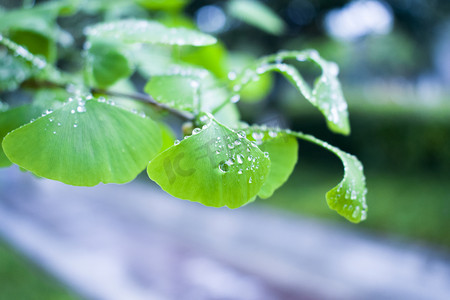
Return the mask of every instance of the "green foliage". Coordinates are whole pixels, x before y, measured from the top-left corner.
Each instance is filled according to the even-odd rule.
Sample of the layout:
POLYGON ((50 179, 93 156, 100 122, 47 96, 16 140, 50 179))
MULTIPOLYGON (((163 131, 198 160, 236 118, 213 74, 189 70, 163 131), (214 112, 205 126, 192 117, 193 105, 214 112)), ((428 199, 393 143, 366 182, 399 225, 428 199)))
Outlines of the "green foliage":
POLYGON ((228 2, 228 10, 229 14, 236 18, 256 27, 266 32, 274 35, 278 35, 282 33, 285 29, 285 25, 284 21, 265 5, 258 1, 246 0, 234 0, 228 2))
POLYGON ((217 40, 213 37, 187 28, 169 28, 159 23, 154 21, 130 19, 97 24, 87 28, 86 33, 89 39, 103 38, 116 39, 125 43, 146 43, 155 44, 178 45, 207 46, 206 45, 215 44, 217 40))
MULTIPOLYGON (((31 102, 18 107, 11 99, 11 107, 0 112, 0 135, 3 141, 0 156, 0 166, 8 166, 13 163, 39 176, 78 186, 91 186, 101 183, 126 183, 147 167, 148 176, 173 196, 211 206, 237 208, 257 199, 269 197, 287 181, 297 162, 298 149, 297 138, 303 139, 330 150, 342 160, 345 170, 343 181, 325 195, 328 205, 353 223, 366 218, 365 181, 360 162, 354 157, 309 135, 284 129, 245 124, 241 120, 237 103, 241 97, 254 103, 264 98, 272 88, 272 72, 279 72, 294 84, 300 95, 322 112, 330 130, 347 135, 350 131, 347 108, 337 76, 337 64, 323 60, 315 50, 283 52, 256 60, 248 56, 239 63, 231 58, 240 56, 229 52, 215 37, 197 31, 189 21, 187 27, 168 27, 146 16, 146 10, 159 10, 160 19, 173 20, 184 18, 173 12, 180 10, 188 1, 117 1, 108 4, 102 1, 81 7, 71 0, 63 5, 50 2, 26 9, 2 13, 6 21, 0 28, 0 59, 5 62, 0 84, 0 90, 28 92, 31 102), (76 9, 103 12, 105 21, 85 27, 86 42, 83 49, 72 49, 82 60, 82 70, 61 71, 56 64, 58 55, 56 45, 59 30, 55 19, 61 13, 76 13, 76 9), (323 72, 311 87, 296 68, 284 60, 310 61, 319 66, 323 72), (184 139, 177 142, 171 129, 160 120, 167 112, 184 119, 184 139), (31 15, 36 21, 36 30, 14 21, 15 16, 31 15), (131 78, 136 70, 145 81, 144 94, 140 93, 131 78), (134 14, 140 18, 120 18, 134 14)), ((281 34, 284 24, 273 13, 256 1, 231 1, 228 7, 231 14, 273 34, 281 34)))

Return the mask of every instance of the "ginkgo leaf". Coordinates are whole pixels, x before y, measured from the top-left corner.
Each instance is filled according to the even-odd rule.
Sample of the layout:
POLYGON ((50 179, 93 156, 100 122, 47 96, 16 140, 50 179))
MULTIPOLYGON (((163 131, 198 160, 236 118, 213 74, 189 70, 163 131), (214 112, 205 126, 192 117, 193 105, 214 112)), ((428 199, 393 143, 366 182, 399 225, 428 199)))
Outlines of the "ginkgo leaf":
POLYGON ((202 203, 207 206, 237 208, 253 200, 265 181, 269 170, 270 161, 256 145, 248 140, 243 132, 236 132, 212 119, 201 129, 194 129, 193 134, 160 154, 151 161, 147 169, 149 177, 160 185, 162 189, 174 196, 179 198, 202 203))
POLYGON ((276 35, 283 33, 285 26, 284 21, 269 8, 259 1, 251 1, 233 0, 228 2, 227 8, 229 13, 234 17, 269 33, 276 35))
POLYGON ((133 67, 122 50, 122 45, 112 41, 98 40, 91 43, 90 47, 87 49, 86 60, 86 70, 90 75, 95 86, 103 88, 110 86, 117 82, 121 79, 129 77, 133 71, 133 67))
POLYGON ((165 104, 171 107, 183 110, 192 111, 199 107, 200 96, 199 91, 200 85, 199 78, 177 74, 172 75, 160 75, 152 76, 144 88, 145 92, 149 94, 157 101, 165 104))
POLYGON ((3 140, 3 148, 10 161, 34 173, 39 176, 60 181, 68 184, 82 186, 93 186, 101 182, 106 183, 124 183, 134 179, 137 175, 160 150, 162 145, 161 134, 158 126, 154 121, 106 103, 99 102, 93 99, 79 98, 68 102, 62 107, 44 116, 9 133, 3 140))
POLYGON ((266 180, 257 195, 262 198, 269 198, 273 194, 275 190, 282 186, 286 182, 293 171, 297 162, 298 154, 298 143, 296 138, 284 132, 279 132, 275 130, 270 130, 266 128, 252 127, 245 130, 248 140, 255 142, 262 151, 268 153, 271 163, 269 173, 266 180))
MULTIPOLYGON (((11 109, 6 111, 0 112, 0 141, 11 131, 17 128, 30 121, 30 109, 31 105, 27 104, 16 108, 11 109)), ((10 160, 8 159, 4 153, 3 148, 0 148, 0 167, 6 167, 12 164, 10 160)))
POLYGON ((85 32, 90 39, 95 38, 108 38, 118 40, 125 43, 147 43, 156 44, 179 45, 204 46, 214 44, 217 42, 216 38, 192 29, 182 28, 169 28, 160 23, 153 21, 133 19, 128 19, 97 24, 87 28, 85 32))
POLYGON ((367 192, 364 173, 362 164, 356 157, 310 135, 297 132, 293 132, 289 131, 288 133, 299 138, 312 142, 332 152, 342 161, 344 168, 344 176, 341 182, 334 188, 327 192, 326 197, 328 206, 350 221, 356 223, 366 219, 367 211, 366 196, 367 192))
POLYGON ((350 132, 350 127, 348 117, 347 105, 337 76, 339 72, 338 66, 333 62, 329 62, 320 57, 316 50, 306 50, 304 51, 288 51, 269 56, 263 58, 256 64, 243 70, 239 76, 234 80, 233 89, 235 93, 239 93, 245 86, 263 74, 274 71, 280 73, 286 77, 310 103, 319 109, 326 119, 328 127, 334 132, 348 135, 350 132), (322 73, 316 80, 313 89, 308 85, 296 68, 282 62, 287 59, 295 59, 299 61, 304 61, 308 60, 314 62, 322 69, 322 73))

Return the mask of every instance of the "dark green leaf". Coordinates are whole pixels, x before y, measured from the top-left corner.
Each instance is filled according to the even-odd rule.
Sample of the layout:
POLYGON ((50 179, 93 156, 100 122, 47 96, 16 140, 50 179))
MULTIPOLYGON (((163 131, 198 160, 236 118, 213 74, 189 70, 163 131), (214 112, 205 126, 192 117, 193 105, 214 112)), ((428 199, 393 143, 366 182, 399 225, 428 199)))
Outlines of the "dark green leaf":
POLYGON ((129 77, 133 71, 133 67, 123 52, 121 45, 111 41, 101 40, 103 41, 96 40, 98 41, 93 42, 91 46, 88 50, 86 59, 87 69, 91 76, 95 86, 104 88, 112 85, 121 79, 129 77))

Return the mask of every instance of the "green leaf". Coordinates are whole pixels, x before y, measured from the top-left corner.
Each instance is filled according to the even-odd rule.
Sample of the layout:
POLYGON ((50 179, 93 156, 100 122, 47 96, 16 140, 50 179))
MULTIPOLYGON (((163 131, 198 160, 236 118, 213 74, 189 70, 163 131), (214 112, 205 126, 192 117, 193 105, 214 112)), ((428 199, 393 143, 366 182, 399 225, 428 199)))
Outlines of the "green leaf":
POLYGON ((227 10, 229 14, 236 18, 240 20, 256 27, 268 33, 275 35, 280 35, 284 31, 286 26, 283 20, 277 15, 268 7, 259 1, 244 0, 234 0, 228 2, 227 10))
POLYGON ((152 96, 157 101, 165 104, 173 108, 189 111, 193 111, 199 108, 199 91, 200 85, 199 78, 178 74, 172 75, 164 75, 154 76, 149 80, 144 89, 144 91, 152 96))
POLYGON ((5 91, 10 91, 14 90, 24 81, 29 78, 32 74, 30 67, 26 65, 26 63, 20 60, 16 57, 7 53, 7 51, 0 50, 0 92, 5 91))
POLYGON ((299 138, 309 141, 325 148, 333 153, 340 158, 344 166, 344 176, 341 182, 334 188, 327 192, 326 197, 328 205, 331 209, 335 210, 351 222, 357 223, 366 219, 367 211, 366 196, 367 192, 364 173, 362 164, 356 157, 345 152, 333 146, 310 135, 297 132, 293 132, 289 131, 288 133, 299 138))
POLYGON ((180 10, 190 2, 190 0, 135 0, 135 2, 150 10, 157 10, 172 11, 176 11, 180 10))
POLYGON ((110 86, 117 82, 121 79, 129 77, 133 73, 133 68, 122 50, 123 46, 113 41, 99 40, 95 40, 87 50, 86 63, 87 67, 86 69, 94 82, 94 85, 102 88, 110 86))
POLYGON ((337 76, 339 72, 338 66, 333 62, 329 62, 320 57, 316 50, 307 50, 305 51, 289 51, 280 53, 262 58, 258 63, 251 67, 244 70, 234 82, 233 90, 237 93, 252 80, 265 73, 274 71, 279 72, 285 76, 311 104, 318 108, 324 116, 327 122, 328 127, 334 132, 348 135, 350 132, 350 127, 348 117, 347 105, 337 76), (295 59, 299 61, 309 60, 314 62, 322 69, 322 73, 315 82, 313 90, 293 66, 282 63, 282 61, 286 59, 295 59))
POLYGON ((179 52, 179 57, 182 61, 198 66, 205 68, 217 77, 222 79, 226 78, 228 73, 227 66, 227 51, 225 47, 222 43, 218 43, 209 46, 201 47, 183 47, 179 52))
POLYGON ((148 43, 155 44, 178 45, 183 45, 202 46, 214 44, 217 40, 211 36, 191 29, 181 28, 169 28, 157 22, 144 20, 128 19, 129 20, 124 20, 102 23, 89 27, 85 31, 89 38, 89 39, 98 38, 106 38, 115 39, 125 43, 148 43))
POLYGON ((271 161, 270 170, 266 180, 257 195, 262 198, 267 198, 271 197, 275 190, 282 186, 286 182, 293 171, 297 161, 298 155, 298 143, 296 138, 284 132, 280 132, 276 130, 272 130, 265 128, 251 127, 246 129, 247 137, 250 141, 254 141, 263 152, 267 152, 271 161))
POLYGON ((82 186, 93 186, 101 182, 106 183, 125 183, 135 178, 145 167, 150 159, 156 155, 162 146, 160 130, 155 122, 148 118, 142 117, 112 105, 94 100, 78 98, 68 102, 62 107, 8 134, 4 139, 2 145, 7 157, 14 163, 34 173, 39 176, 60 181, 68 184, 82 186))
MULTIPOLYGON (((30 121, 31 120, 30 111, 31 104, 27 104, 16 108, 11 109, 6 111, 0 112, 0 141, 10 132, 15 129, 30 121)), ((6 156, 2 148, 0 148, 0 167, 9 167, 12 163, 6 156)))
POLYGON ((57 52, 56 41, 48 36, 35 31, 35 30, 20 29, 16 29, 11 31, 9 35, 10 39, 16 43, 24 47, 30 52, 35 55, 39 55, 45 58, 49 62, 54 62, 57 56, 57 52))
POLYGON ((207 206, 237 208, 253 200, 265 181, 269 170, 270 161, 258 147, 245 138, 243 132, 236 132, 212 119, 201 129, 194 129, 193 135, 172 146, 153 159, 148 166, 148 176, 160 185, 162 189, 174 196, 179 198, 202 203, 207 206))

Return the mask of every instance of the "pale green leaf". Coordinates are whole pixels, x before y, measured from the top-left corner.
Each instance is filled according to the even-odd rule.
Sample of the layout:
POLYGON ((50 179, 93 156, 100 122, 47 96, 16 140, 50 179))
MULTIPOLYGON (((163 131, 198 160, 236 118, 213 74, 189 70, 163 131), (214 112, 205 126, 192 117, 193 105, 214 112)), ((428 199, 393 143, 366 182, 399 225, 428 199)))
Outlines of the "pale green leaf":
POLYGON ((284 132, 280 132, 276 130, 272 130, 262 127, 251 127, 245 130, 248 140, 255 142, 262 151, 268 154, 271 162, 269 173, 266 180, 257 195, 262 198, 269 198, 273 194, 275 190, 282 186, 286 182, 293 171, 297 161, 298 155, 298 143, 296 138, 284 132))
POLYGON ((265 73, 274 71, 279 72, 285 76, 311 104, 318 108, 325 117, 328 126, 332 131, 346 135, 350 133, 350 127, 348 117, 347 105, 337 76, 339 72, 338 66, 333 62, 329 62, 320 57, 316 50, 307 50, 305 51, 289 51, 280 53, 262 58, 259 62, 243 71, 234 82, 233 90, 237 93, 245 86, 265 73), (282 62, 286 59, 295 59, 299 61, 304 61, 309 60, 315 63, 322 69, 322 73, 317 79, 312 89, 297 70, 292 66, 282 62))
POLYGON ((282 34, 286 26, 283 20, 268 7, 259 1, 255 0, 234 0, 228 2, 228 13, 234 17, 240 20, 258 28, 268 33, 276 35, 282 34))
POLYGON ((137 175, 160 150, 162 145, 159 127, 155 122, 148 118, 137 115, 109 104, 83 98, 78 98, 68 102, 62 107, 40 118, 9 133, 3 140, 3 148, 8 158, 14 163, 34 173, 39 176, 60 181, 71 185, 88 186, 93 186, 101 182, 106 183, 124 183, 134 179, 137 175))
POLYGON ((114 39, 126 43, 147 43, 156 44, 179 45, 183 45, 202 46, 214 44, 217 40, 213 37, 195 30, 184 28, 169 28, 159 23, 154 21, 130 19, 111 22, 102 23, 89 27, 85 31, 89 38, 105 38, 114 39))
POLYGON ((173 108, 189 111, 193 111, 199 108, 200 94, 200 78, 178 74, 172 75, 159 75, 151 77, 144 89, 146 93, 152 96, 157 101, 165 104, 173 108))
POLYGON ((7 53, 8 52, 0 48, 0 92, 5 91, 11 91, 17 88, 21 83, 27 79, 32 75, 32 71, 30 67, 26 65, 26 63, 20 60, 16 57, 7 53))
MULTIPOLYGON (((0 112, 0 141, 11 131, 17 128, 30 121, 31 120, 30 111, 31 104, 27 104, 22 106, 5 111, 0 112)), ((0 148, 0 167, 6 167, 11 165, 10 161, 3 152, 3 148, 0 148)))
POLYGON ((151 161, 147 169, 150 178, 156 182, 167 192, 176 197, 201 203, 207 206, 237 208, 253 200, 265 181, 269 170, 270 161, 258 147, 245 138, 243 132, 238 133, 212 119, 202 130, 194 128, 194 134, 188 137, 160 154, 151 161))
POLYGON ((288 133, 321 146, 330 151, 340 158, 344 167, 344 176, 341 182, 334 188, 327 192, 326 197, 328 205, 331 209, 335 210, 351 222, 357 223, 366 219, 367 211, 366 196, 367 192, 364 173, 362 164, 356 157, 345 152, 333 146, 310 135, 297 132, 293 132, 289 131, 288 133))

